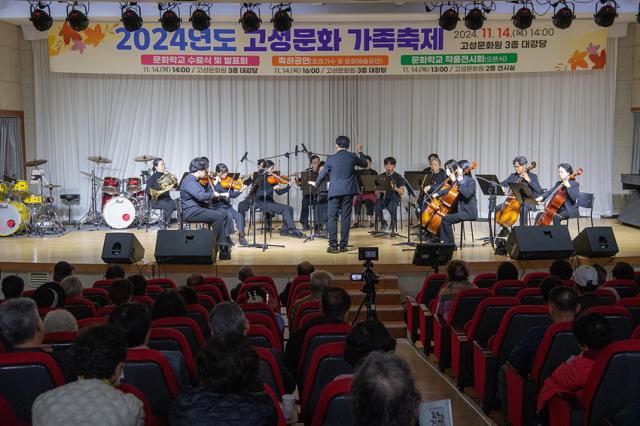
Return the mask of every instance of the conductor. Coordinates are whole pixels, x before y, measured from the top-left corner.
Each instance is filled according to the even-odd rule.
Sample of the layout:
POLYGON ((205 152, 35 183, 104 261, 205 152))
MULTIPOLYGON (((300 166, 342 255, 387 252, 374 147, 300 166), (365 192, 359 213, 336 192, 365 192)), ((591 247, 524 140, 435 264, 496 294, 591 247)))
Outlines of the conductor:
POLYGON ((338 136, 336 140, 336 153, 329 156, 315 183, 316 188, 330 175, 330 181, 328 191, 328 224, 329 242, 328 253, 338 253, 347 251, 350 228, 351 213, 353 196, 358 193, 359 188, 354 171, 354 166, 366 167, 368 163, 363 153, 361 144, 356 144, 356 154, 349 151, 350 141, 347 136, 338 136), (338 244, 337 231, 338 214, 340 215, 341 229, 340 241, 338 244))

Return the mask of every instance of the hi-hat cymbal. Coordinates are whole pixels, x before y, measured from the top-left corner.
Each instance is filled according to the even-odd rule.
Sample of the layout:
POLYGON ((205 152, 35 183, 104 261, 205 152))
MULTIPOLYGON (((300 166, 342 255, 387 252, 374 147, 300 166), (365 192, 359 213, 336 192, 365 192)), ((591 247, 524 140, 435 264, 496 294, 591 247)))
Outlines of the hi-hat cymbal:
POLYGON ((158 157, 146 154, 145 155, 141 155, 134 158, 134 161, 139 162, 146 162, 155 160, 158 157))
POLYGON ((61 185, 55 184, 48 184, 44 186, 49 189, 57 188, 61 187, 61 185))
POLYGON ((112 160, 102 156, 91 156, 87 157, 88 160, 99 164, 107 164, 112 163, 112 160))
POLYGON ((35 159, 24 163, 26 164, 25 165, 25 167, 36 167, 44 164, 47 163, 47 160, 43 159, 35 159))
MULTIPOLYGON (((91 178, 92 176, 92 174, 88 172, 84 171, 79 171, 80 173, 81 174, 87 177, 91 178)), ((95 179, 101 181, 103 181, 103 179, 97 176, 94 176, 95 179)))

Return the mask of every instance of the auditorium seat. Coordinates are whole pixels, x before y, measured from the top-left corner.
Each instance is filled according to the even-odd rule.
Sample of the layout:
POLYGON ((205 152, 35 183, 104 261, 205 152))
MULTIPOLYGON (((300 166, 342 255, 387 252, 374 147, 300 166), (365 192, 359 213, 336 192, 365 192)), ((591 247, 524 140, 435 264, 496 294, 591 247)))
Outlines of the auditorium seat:
POLYGON ((80 296, 73 297, 66 297, 65 302, 64 308, 74 315, 77 320, 88 318, 96 317, 96 310, 95 306, 92 301, 80 296))
POLYGON ((164 424, 154 415, 150 404, 144 394, 138 389, 134 386, 126 383, 120 383, 115 387, 119 390, 124 393, 133 395, 140 400, 143 404, 143 409, 145 417, 144 422, 145 426, 161 426, 164 424))
POLYGON ((194 356, 197 356, 200 350, 205 344, 205 340, 199 326, 193 319, 185 317, 167 317, 153 320, 151 326, 153 328, 172 328, 182 333, 188 342, 194 356))
POLYGON ((41 394, 54 388, 65 384, 64 378, 55 360, 50 356, 42 352, 11 352, 7 353, 0 353, 0 394, 10 405, 19 421, 26 422, 31 422, 31 408, 36 398, 41 394))
POLYGON ((572 322, 564 322, 551 325, 546 331, 534 355, 531 372, 525 377, 506 362, 507 397, 508 407, 507 411, 509 423, 513 426, 530 425, 537 424, 536 405, 537 396, 546 378, 550 376, 557 367, 574 355, 578 355, 581 351, 580 346, 573 334, 572 322))
POLYGON ((244 303, 239 305, 244 313, 260 313, 271 316, 275 319, 275 314, 273 310, 270 306, 265 303, 244 303))
POLYGON ((83 297, 93 302, 96 306, 98 308, 105 306, 111 303, 110 297, 108 291, 104 289, 100 288, 85 288, 82 293, 83 297))
POLYGON ((93 284, 92 288, 98 288, 103 289, 107 291, 110 289, 112 281, 114 281, 110 279, 99 279, 101 280, 96 280, 93 284))
POLYGON ((495 272, 491 272, 487 273, 482 273, 475 276, 472 282, 473 285, 479 288, 486 288, 491 289, 496 281, 497 280, 497 276, 495 272))
POLYGON ((37 309, 40 317, 43 318, 47 315, 45 314, 60 308, 54 307, 38 307, 37 309))
POLYGON ((282 342, 278 336, 273 334, 268 328, 262 325, 258 324, 251 324, 247 333, 247 337, 254 346, 258 346, 273 349, 277 349, 282 353, 283 349, 282 342))
POLYGON ((614 306, 617 301, 616 297, 610 289, 600 287, 593 293, 598 297, 600 306, 614 306))
POLYGON ((522 280, 528 288, 532 288, 539 287, 541 283, 546 277, 550 276, 550 272, 531 272, 526 274, 522 280))
MULTIPOLYGON (((548 405, 550 425, 574 426, 614 424, 622 424, 614 422, 614 418, 625 409, 637 403, 640 399, 640 341, 628 340, 612 343, 603 349, 598 356, 579 399, 572 394, 559 394, 553 397, 548 405)), ((633 424, 637 423, 637 417, 630 422, 623 424, 633 424)))
POLYGON ((296 295, 300 290, 298 289, 302 289, 309 290, 310 275, 302 275, 300 276, 295 276, 292 280, 289 289, 287 301, 286 306, 288 310, 297 299, 296 295))
POLYGON ((615 306, 621 306, 626 308, 630 312, 632 316, 634 321, 634 325, 640 325, 640 297, 635 297, 631 298, 622 299, 616 302, 615 306))
POLYGON ((63 331, 59 332, 55 332, 47 333, 44 336, 43 343, 51 346, 55 350, 72 350, 75 344, 75 340, 78 334, 78 331, 63 331))
POLYGON ((302 348, 300 352, 299 362, 296 376, 299 382, 306 376, 313 354, 320 345, 330 342, 340 341, 344 341, 351 330, 351 325, 346 323, 339 324, 322 324, 311 327, 307 332, 304 338, 302 348))
POLYGON ((285 393, 285 390, 282 375, 276 359, 273 353, 267 348, 255 346, 254 347, 260 359, 260 374, 263 381, 266 385, 267 384, 276 394, 279 401, 285 393))
POLYGON ((640 270, 638 270, 634 272, 634 280, 638 285, 640 288, 640 270))
POLYGON ((198 286, 190 287, 199 295, 204 295, 208 296, 212 298, 214 302, 214 304, 224 302, 225 300, 220 290, 217 286, 210 284, 204 284, 198 286))
POLYGON ((274 300, 277 305, 276 309, 279 313, 280 309, 280 304, 277 289, 274 282, 270 277, 249 277, 240 287, 237 295, 236 302, 242 304, 246 303, 248 299, 248 295, 247 294, 249 290, 254 287, 259 287, 265 290, 269 299, 274 300), (261 281, 252 280, 252 278, 265 278, 261 281), (268 278, 269 280, 265 279, 268 278))
POLYGON ((150 331, 149 343, 148 345, 150 349, 161 351, 169 351, 180 352, 183 357, 187 371, 192 379, 196 378, 197 373, 195 359, 188 342, 182 333, 171 328, 151 328, 150 331))
POLYGON ((519 301, 521 305, 544 305, 545 303, 539 288, 523 288, 517 293, 516 297, 519 301))
POLYGON ((214 298, 206 294, 202 293, 197 293, 198 303, 205 308, 207 312, 211 312, 215 306, 217 302, 214 298))
POLYGON ((616 290, 621 299, 637 297, 638 293, 638 284, 634 280, 618 279, 614 279, 605 282, 602 286, 604 288, 612 288, 616 290))
POLYGON ((634 328, 633 318, 630 313, 625 307, 619 306, 595 306, 588 309, 587 312, 600 313, 609 323, 613 329, 613 340, 616 341, 625 340, 630 338, 633 332, 634 328))
POLYGON ((1 425, 6 426, 26 426, 30 424, 26 422, 20 422, 17 418, 15 414, 13 409, 7 400, 0 396, 0 419, 2 419, 1 425))
POLYGON ((520 342, 530 328, 541 326, 548 326, 552 323, 548 308, 544 306, 515 306, 508 310, 502 319, 497 332, 488 342, 488 346, 481 345, 478 341, 474 342, 473 350, 474 376, 474 386, 483 410, 488 413, 494 405, 497 389, 497 380, 499 367, 503 364, 514 346, 520 342))
POLYGON ((289 294, 289 298, 287 306, 287 312, 289 312, 297 300, 301 299, 312 293, 310 292, 310 284, 307 282, 303 282, 298 284, 297 284, 289 294))
POLYGON ((164 291, 164 288, 160 286, 156 285, 147 285, 146 290, 146 295, 150 297, 155 300, 158 296, 160 294, 164 291))
POLYGON ((211 332, 209 327, 208 318, 208 313, 206 309, 202 305, 198 304, 192 304, 186 306, 187 310, 187 314, 189 318, 193 319, 198 325, 205 339, 211 336, 211 332))
POLYGON ((214 277, 208 276, 210 277, 204 277, 206 285, 210 285, 214 286, 218 289, 220 293, 223 298, 223 301, 229 301, 231 300, 227 286, 225 280, 220 277, 214 277))
POLYGON ((99 308, 101 309, 98 309, 95 316, 98 317, 106 317, 108 318, 116 308, 116 305, 112 304, 99 308))
POLYGON ((500 280, 495 283, 492 289, 494 296, 499 297, 516 297, 519 291, 527 287, 526 286, 525 283, 519 280, 500 280))
POLYGON ((174 289, 174 291, 177 287, 176 284, 172 279, 166 278, 153 278, 147 280, 147 284, 153 286, 159 286, 166 290, 169 289, 174 289))
POLYGON ((290 330, 293 331, 298 330, 300 321, 304 315, 314 312, 321 312, 320 300, 311 300, 300 304, 297 309, 294 316, 290 320, 290 330))
POLYGON ((311 426, 349 426, 354 424, 352 412, 351 391, 352 377, 344 377, 333 380, 322 392, 319 398, 311 426))
POLYGON ((436 298, 441 286, 446 283, 448 278, 446 274, 437 274, 433 273, 426 276, 421 288, 416 297, 407 296, 406 302, 407 310, 407 328, 409 336, 412 342, 415 342, 418 338, 418 331, 421 327, 421 312, 420 305, 428 306, 429 302, 436 298))
POLYGON ((495 335, 499 327, 501 320, 509 309, 518 305, 518 299, 510 297, 490 297, 481 301, 478 305, 470 321, 464 325, 463 331, 458 331, 452 332, 451 341, 451 361, 453 374, 457 379, 457 386, 462 391, 466 385, 473 384, 473 344, 476 340, 482 347, 486 347, 491 336, 495 335))
POLYGON ((97 317, 78 320, 78 325, 79 329, 82 329, 91 326, 104 324, 108 322, 108 317, 102 316, 97 316, 97 317))
POLYGON ((276 426, 286 426, 286 420, 284 416, 283 412, 278 400, 277 396, 271 387, 264 383, 263 387, 263 391, 269 396, 273 403, 277 414, 278 420, 276 426))
POLYGON ((150 296, 144 295, 136 295, 131 298, 132 303, 138 303, 152 307, 155 303, 155 301, 150 296))
POLYGON ((250 325, 260 325, 266 327, 273 335, 278 337, 282 342, 283 338, 278 325, 274 317, 263 313, 259 313, 247 312, 244 317, 249 321, 250 325))
POLYGON ((298 329, 302 329, 307 326, 309 322, 315 319, 320 318, 322 317, 322 313, 320 311, 317 311, 313 312, 309 312, 303 315, 301 319, 299 321, 297 325, 298 325, 298 329))

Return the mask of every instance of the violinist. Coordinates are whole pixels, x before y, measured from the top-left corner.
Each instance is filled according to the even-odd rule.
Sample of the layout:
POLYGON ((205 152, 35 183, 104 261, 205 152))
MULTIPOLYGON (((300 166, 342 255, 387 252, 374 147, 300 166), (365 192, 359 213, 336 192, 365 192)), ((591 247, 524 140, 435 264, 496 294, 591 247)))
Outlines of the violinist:
POLYGON ((579 192, 579 183, 575 180, 570 180, 574 172, 571 165, 567 163, 559 163, 557 170, 558 176, 560 180, 555 183, 553 187, 543 193, 535 199, 540 203, 556 193, 556 190, 565 192, 566 198, 562 206, 558 209, 553 218, 553 224, 557 225, 563 220, 570 218, 575 218, 579 216, 578 200, 579 192))
MULTIPOLYGON (((361 226, 359 221, 362 205, 364 204, 369 221, 369 228, 374 226, 373 218, 376 199, 375 192, 371 191, 369 192, 361 191, 354 199, 355 214, 357 222, 352 225, 353 229, 361 226)), ((367 167, 356 171, 356 175, 378 175, 378 172, 372 168, 372 160, 369 155, 365 155, 367 162, 367 167)))
POLYGON ((436 154, 432 154, 429 156, 430 166, 424 169, 425 175, 425 182, 429 183, 423 187, 418 199, 418 207, 416 210, 417 217, 420 218, 422 210, 423 212, 425 202, 430 194, 440 188, 447 178, 445 171, 442 167, 440 157, 436 154))
POLYGON ((231 199, 236 198, 243 192, 245 187, 243 186, 241 190, 237 190, 230 186, 228 181, 231 180, 227 166, 222 163, 215 165, 216 176, 213 190, 217 193, 218 197, 213 199, 213 209, 224 211, 228 216, 227 237, 227 243, 232 244, 230 236, 233 232, 233 224, 234 222, 238 232, 238 240, 240 245, 244 246, 248 245, 245 235, 245 221, 244 216, 239 213, 231 204, 231 199))
MULTIPOLYGON (((520 182, 526 183, 530 190, 536 197, 542 194, 542 189, 539 183, 537 175, 533 172, 527 171, 528 167, 528 161, 526 157, 522 156, 518 156, 513 159, 512 163, 515 171, 512 173, 504 180, 500 184, 503 188, 504 192, 510 192, 508 184, 520 182)), ((524 226, 530 211, 534 209, 531 205, 523 204, 520 211, 519 220, 520 226, 524 226)), ((500 211, 502 209, 502 205, 496 206, 496 211, 500 211)))
POLYGON ((196 157, 191 162, 189 166, 189 173, 184 177, 180 183, 180 200, 182 212, 182 220, 185 222, 202 222, 209 223, 217 238, 217 243, 219 250, 219 256, 220 260, 226 260, 231 259, 231 254, 230 247, 225 240, 228 226, 228 216, 224 211, 211 209, 210 203, 216 196, 211 183, 206 186, 201 185, 198 179, 207 179, 209 176, 209 160, 205 157, 196 157))
POLYGON ((170 223, 171 217, 176 208, 176 201, 171 198, 168 190, 158 196, 157 201, 150 197, 150 190, 153 189, 158 191, 162 189, 157 181, 165 175, 165 161, 161 158, 154 159, 152 164, 154 173, 147 179, 145 191, 150 202, 150 206, 154 209, 162 209, 164 214, 164 222, 167 227, 170 223))
POLYGON ((380 176, 386 176, 389 180, 393 191, 384 192, 376 201, 375 209, 376 215, 376 219, 380 221, 381 225, 381 230, 384 231, 388 228, 388 224, 384 218, 383 211, 385 209, 389 212, 391 221, 391 228, 394 233, 397 228, 397 208, 400 204, 402 195, 404 195, 406 188, 406 181, 401 175, 395 172, 396 160, 394 157, 386 157, 384 161, 385 172, 381 173, 380 176))
MULTIPOLYGON (((302 196, 302 202, 300 214, 300 222, 303 227, 303 230, 309 230, 309 207, 315 204, 316 194, 306 194, 302 196)), ((302 172, 301 179, 308 179, 305 177, 312 173, 317 173, 320 161, 319 155, 311 155, 309 159, 309 167, 306 171, 302 172)))
MULTIPOLYGON (((447 214, 443 219, 440 227, 439 236, 442 242, 449 243, 454 243, 454 237, 452 225, 464 221, 468 221, 477 219, 478 213, 476 193, 476 183, 474 178, 469 174, 465 174, 465 170, 471 168, 471 163, 465 159, 458 162, 454 160, 448 160, 445 164, 445 171, 452 184, 458 182, 457 212, 447 214)), ((451 187, 446 189, 442 189, 433 193, 433 198, 438 198, 443 196, 449 191, 451 187)))

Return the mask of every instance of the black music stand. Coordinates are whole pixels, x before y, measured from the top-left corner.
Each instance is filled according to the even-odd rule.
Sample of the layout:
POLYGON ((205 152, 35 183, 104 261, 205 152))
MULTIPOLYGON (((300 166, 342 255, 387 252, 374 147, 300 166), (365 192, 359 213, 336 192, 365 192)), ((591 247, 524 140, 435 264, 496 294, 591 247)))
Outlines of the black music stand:
POLYGON ((502 196, 507 195, 496 175, 490 174, 476 174, 475 176, 484 195, 489 197, 488 219, 489 233, 488 241, 484 241, 483 245, 490 243, 493 248, 495 248, 495 237, 496 233, 495 226, 495 221, 493 220, 493 216, 497 203, 497 196, 502 196))
MULTIPOLYGON (((421 171, 406 171, 404 174, 404 178, 405 180, 413 190, 419 194, 422 194, 423 183, 425 182, 425 173, 421 171)), ((414 214, 418 206, 410 201, 409 200, 408 211, 407 237, 407 241, 393 244, 395 246, 407 245, 413 247, 417 244, 411 241, 412 218, 413 217, 411 207, 415 207, 413 212, 414 214)), ((417 227, 420 228, 420 223, 418 223, 417 227)))
POLYGON ((536 208, 538 204, 536 200, 536 196, 533 192, 529 186, 527 182, 515 182, 513 183, 508 183, 509 186, 513 194, 516 198, 521 204, 523 206, 526 204, 536 208))
POLYGON ((321 237, 321 235, 315 233, 318 219, 317 215, 319 192, 315 185, 310 184, 310 182, 316 183, 315 182, 319 174, 318 172, 306 171, 301 173, 300 177, 301 183, 300 187, 302 191, 303 196, 312 195, 311 199, 309 215, 310 221, 310 229, 309 234, 303 242, 312 241, 316 238, 321 237))

